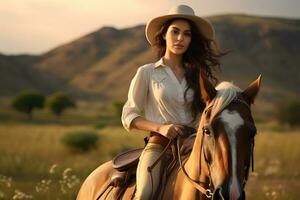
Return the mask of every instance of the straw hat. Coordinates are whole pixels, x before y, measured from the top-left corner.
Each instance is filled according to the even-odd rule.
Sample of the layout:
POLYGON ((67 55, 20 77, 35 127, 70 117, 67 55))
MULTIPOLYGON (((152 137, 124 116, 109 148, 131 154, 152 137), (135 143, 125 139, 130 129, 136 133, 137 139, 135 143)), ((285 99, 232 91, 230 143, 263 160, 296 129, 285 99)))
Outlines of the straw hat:
POLYGON ((155 35, 159 30, 163 24, 164 23, 170 19, 175 18, 182 18, 187 19, 193 21, 198 28, 202 35, 209 40, 214 40, 215 38, 215 32, 213 27, 209 21, 205 20, 205 19, 195 15, 194 10, 190 7, 186 5, 179 5, 170 9, 167 15, 160 16, 152 19, 147 23, 145 31, 146 37, 148 41, 151 45, 153 45, 155 41, 155 35))

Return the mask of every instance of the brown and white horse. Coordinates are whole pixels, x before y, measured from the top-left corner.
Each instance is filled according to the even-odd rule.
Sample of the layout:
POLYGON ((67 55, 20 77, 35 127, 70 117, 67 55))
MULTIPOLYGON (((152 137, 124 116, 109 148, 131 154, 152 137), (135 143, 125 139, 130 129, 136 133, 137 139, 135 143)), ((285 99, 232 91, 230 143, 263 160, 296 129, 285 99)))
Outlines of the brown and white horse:
MULTIPOLYGON (((188 200, 201 199, 228 199, 232 200, 245 199, 244 187, 247 180, 253 150, 254 138, 256 131, 250 108, 259 90, 261 81, 261 75, 254 81, 243 91, 231 83, 227 82, 222 82, 215 89, 201 74, 200 83, 201 94, 206 103, 206 107, 202 115, 192 151, 184 163, 182 167, 172 172, 166 184, 162 199, 188 200)), ((112 168, 111 160, 93 171, 84 182, 77 196, 77 200, 96 200, 109 179, 112 168)), ((134 191, 134 185, 131 185, 124 194, 122 199, 132 199, 134 191)))

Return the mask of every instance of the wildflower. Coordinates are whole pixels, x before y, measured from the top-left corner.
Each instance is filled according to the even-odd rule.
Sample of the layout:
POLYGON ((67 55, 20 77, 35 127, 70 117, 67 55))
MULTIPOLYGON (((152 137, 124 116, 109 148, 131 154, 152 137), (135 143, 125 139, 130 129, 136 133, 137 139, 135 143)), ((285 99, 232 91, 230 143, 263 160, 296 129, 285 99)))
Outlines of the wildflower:
POLYGON ((28 195, 23 192, 19 190, 15 190, 14 193, 13 197, 12 198, 13 200, 26 199, 33 199, 33 196, 32 195, 28 195))
POLYGON ((4 184, 6 187, 10 188, 12 184, 12 178, 10 177, 5 176, 0 174, 0 184, 4 184))
POLYGON ((64 179, 68 177, 68 174, 73 170, 70 168, 66 168, 63 172, 63 177, 64 179))
POLYGON ((52 181, 50 180, 43 180, 35 186, 36 191, 39 193, 46 193, 49 189, 49 187, 52 181))
POLYGON ((49 172, 51 174, 55 174, 56 172, 57 166, 58 165, 54 164, 50 167, 49 172))
POLYGON ((71 168, 67 168, 63 171, 62 178, 63 179, 59 180, 59 182, 61 187, 60 188, 62 192, 63 193, 67 193, 67 190, 72 188, 77 185, 77 184, 81 182, 80 181, 77 177, 76 175, 72 175, 71 173, 72 169, 71 168))

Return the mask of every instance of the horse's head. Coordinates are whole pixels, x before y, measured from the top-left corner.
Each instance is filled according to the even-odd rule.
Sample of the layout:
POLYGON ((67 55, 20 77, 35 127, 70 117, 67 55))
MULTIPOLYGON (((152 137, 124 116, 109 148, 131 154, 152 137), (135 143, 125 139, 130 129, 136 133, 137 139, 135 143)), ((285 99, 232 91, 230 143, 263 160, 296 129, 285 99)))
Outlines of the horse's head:
POLYGON ((256 130, 255 124, 251 113, 250 106, 253 102, 260 88, 261 76, 251 83, 244 91, 235 86, 231 83, 227 82, 222 82, 215 88, 201 75, 200 81, 201 95, 206 103, 206 107, 201 118, 199 129, 202 135, 202 154, 207 165, 211 186, 213 189, 213 199, 231 199, 229 200, 245 199, 244 187, 248 176, 248 172, 250 164, 256 130))

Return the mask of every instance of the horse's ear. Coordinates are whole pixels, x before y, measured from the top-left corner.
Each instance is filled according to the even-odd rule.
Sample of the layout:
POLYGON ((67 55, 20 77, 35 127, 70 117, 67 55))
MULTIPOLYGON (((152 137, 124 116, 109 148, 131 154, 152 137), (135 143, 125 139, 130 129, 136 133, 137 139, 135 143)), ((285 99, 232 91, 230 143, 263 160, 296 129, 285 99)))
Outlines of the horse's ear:
POLYGON ((207 80, 202 70, 200 70, 199 79, 199 83, 200 87, 201 95, 206 104, 209 104, 216 95, 217 92, 213 85, 207 80))
POLYGON ((257 79, 252 82, 243 92, 244 93, 242 93, 246 100, 249 104, 253 104, 255 98, 259 91, 261 83, 261 79, 262 77, 260 74, 257 79))

